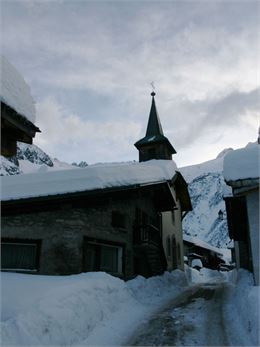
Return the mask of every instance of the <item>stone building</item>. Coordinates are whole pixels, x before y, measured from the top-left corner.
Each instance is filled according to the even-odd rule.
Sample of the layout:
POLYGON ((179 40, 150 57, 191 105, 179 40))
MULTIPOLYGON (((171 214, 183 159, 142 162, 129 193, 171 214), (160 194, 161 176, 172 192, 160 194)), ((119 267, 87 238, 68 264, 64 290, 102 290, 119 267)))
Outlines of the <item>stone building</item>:
POLYGON ((44 274, 69 274, 87 271, 104 271, 123 278, 130 278, 138 273, 146 277, 177 268, 183 269, 183 251, 181 219, 191 209, 191 205, 186 182, 178 171, 175 163, 171 160, 171 156, 175 151, 168 140, 163 134, 153 96, 146 137, 135 144, 140 153, 140 163, 92 165, 85 168, 2 177, 2 270, 19 271, 44 274))

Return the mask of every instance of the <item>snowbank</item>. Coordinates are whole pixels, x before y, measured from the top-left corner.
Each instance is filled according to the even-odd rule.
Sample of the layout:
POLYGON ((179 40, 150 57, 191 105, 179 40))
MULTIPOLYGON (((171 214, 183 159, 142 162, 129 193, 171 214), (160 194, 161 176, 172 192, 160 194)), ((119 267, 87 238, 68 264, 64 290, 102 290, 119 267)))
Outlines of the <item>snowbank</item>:
POLYGON ((30 88, 25 81, 18 71, 8 61, 5 57, 1 56, 0 55, 1 73, 1 94, 0 99, 4 102, 18 113, 26 118, 33 123, 35 122, 36 114, 35 105, 33 99, 31 95, 30 88))
POLYGON ((129 185, 154 183, 172 179, 177 168, 175 163, 170 160, 151 160, 151 161, 139 163, 130 163, 103 165, 90 165, 85 168, 78 170, 73 169, 69 170, 42 172, 23 175, 9 176, 2 177, 2 200, 6 200, 27 198, 39 196, 43 196, 61 194, 113 187, 127 186, 129 185))
POLYGON ((167 272, 162 276, 145 279, 140 276, 133 280, 126 282, 102 272, 59 277, 55 276, 41 276, 6 273, 2 273, 2 320, 1 324, 2 336, 2 345, 20 345, 33 346, 46 345, 50 346, 57 345, 119 345, 127 340, 143 319, 165 302, 182 291, 187 282, 183 272, 177 270, 171 273, 167 272))
POLYGON ((245 179, 252 179, 259 178, 259 165, 260 149, 260 145, 256 144, 252 144, 244 148, 232 151, 227 154, 224 158, 224 177, 227 182, 245 179))
MULTIPOLYGON (((260 342, 259 333, 259 317, 260 313, 259 309, 260 291, 260 286, 254 286, 253 275, 244 269, 240 269, 237 275, 237 280, 235 284, 228 287, 224 308, 224 314, 226 323, 229 327, 230 336, 229 337, 233 344, 233 345, 258 346, 260 342)), ((228 274, 234 281, 235 277, 236 269, 228 274)))
POLYGON ((207 283, 213 283, 224 282, 228 280, 228 273, 226 272, 220 272, 216 270, 212 270, 204 267, 200 270, 197 270, 185 265, 185 270, 186 276, 190 284, 207 283))

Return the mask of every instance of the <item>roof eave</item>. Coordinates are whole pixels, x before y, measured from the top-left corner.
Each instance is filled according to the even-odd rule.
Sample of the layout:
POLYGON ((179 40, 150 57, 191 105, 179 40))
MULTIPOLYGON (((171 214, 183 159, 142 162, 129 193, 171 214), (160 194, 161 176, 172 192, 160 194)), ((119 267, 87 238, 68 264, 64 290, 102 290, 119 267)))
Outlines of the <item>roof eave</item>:
POLYGON ((23 131, 27 133, 31 136, 34 137, 34 136, 36 132, 40 132, 42 131, 24 116, 19 113, 14 109, 3 101, 1 99, 1 117, 5 118, 6 119, 11 123, 23 131), (4 109, 8 110, 6 111, 8 112, 3 112, 4 109))

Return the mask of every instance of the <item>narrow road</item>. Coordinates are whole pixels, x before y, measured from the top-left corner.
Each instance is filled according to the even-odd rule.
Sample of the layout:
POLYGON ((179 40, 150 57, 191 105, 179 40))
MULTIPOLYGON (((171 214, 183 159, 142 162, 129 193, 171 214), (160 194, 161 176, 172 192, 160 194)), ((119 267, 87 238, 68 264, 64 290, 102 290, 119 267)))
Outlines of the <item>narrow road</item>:
POLYGON ((134 346, 229 346, 229 342, 227 338, 222 312, 223 295, 225 294, 225 284, 219 283, 210 283, 195 286, 186 291, 170 303, 165 308, 153 315, 149 321, 140 326, 133 337, 128 341, 127 345, 134 346))

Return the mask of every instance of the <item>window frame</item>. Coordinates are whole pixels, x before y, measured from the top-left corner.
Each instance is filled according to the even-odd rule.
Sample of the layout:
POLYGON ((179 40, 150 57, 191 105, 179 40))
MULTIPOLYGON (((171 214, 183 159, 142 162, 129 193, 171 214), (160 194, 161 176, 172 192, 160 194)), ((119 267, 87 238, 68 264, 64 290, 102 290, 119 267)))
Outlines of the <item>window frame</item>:
POLYGON ((122 277, 125 275, 125 244, 118 243, 110 241, 103 240, 84 237, 83 242, 84 247, 83 245, 84 252, 83 250, 82 265, 82 270, 88 272, 103 271, 115 276, 122 277), (115 248, 118 250, 117 259, 117 270, 116 272, 112 271, 102 270, 100 268, 101 264, 101 247, 108 247, 115 248), (86 270, 86 261, 87 249, 88 245, 96 246, 94 247, 96 248, 95 259, 96 269, 94 270, 86 270))
MULTIPOLYGON (((24 272, 28 273, 28 272, 32 273, 39 272, 40 268, 40 257, 42 240, 36 239, 31 239, 11 238, 2 238, 1 241, 1 247, 5 245, 22 246, 20 245, 27 246, 32 246, 36 247, 35 255, 34 264, 33 268, 27 268, 13 267, 9 267, 3 268, 3 263, 1 260, 1 271, 6 272, 24 272)), ((1 249, 1 257, 3 254, 3 250, 1 249)))

